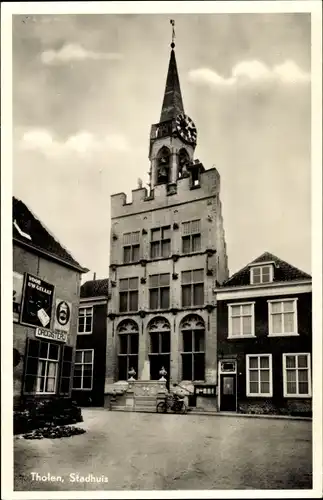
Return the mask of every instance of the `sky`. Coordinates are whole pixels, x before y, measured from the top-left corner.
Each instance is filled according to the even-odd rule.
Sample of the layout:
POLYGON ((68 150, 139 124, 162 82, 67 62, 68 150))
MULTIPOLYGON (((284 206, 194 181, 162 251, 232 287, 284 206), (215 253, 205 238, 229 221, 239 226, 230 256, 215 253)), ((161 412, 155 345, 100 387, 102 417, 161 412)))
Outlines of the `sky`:
POLYGON ((29 15, 15 15, 13 21, 13 194, 24 201, 80 263, 92 271, 85 277, 108 277, 109 271, 110 195, 122 191, 130 197, 140 178, 147 184, 149 167, 148 152, 150 125, 159 121, 169 59, 171 36, 170 18, 175 19, 176 39, 176 57, 185 111, 195 122, 198 135, 195 155, 207 168, 216 167, 221 175, 221 197, 230 275, 267 250, 306 272, 311 272, 311 52, 310 14, 224 14, 29 15))

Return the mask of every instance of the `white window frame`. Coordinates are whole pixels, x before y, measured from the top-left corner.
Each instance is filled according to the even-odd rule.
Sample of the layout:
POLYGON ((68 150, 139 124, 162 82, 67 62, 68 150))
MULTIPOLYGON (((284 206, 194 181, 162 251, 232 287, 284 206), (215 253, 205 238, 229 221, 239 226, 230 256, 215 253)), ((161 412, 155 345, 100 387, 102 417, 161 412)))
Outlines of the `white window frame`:
POLYGON ((58 346, 58 351, 57 358, 49 358, 50 345, 54 343, 46 342, 47 346, 47 353, 46 357, 38 357, 38 363, 36 379, 36 385, 35 394, 39 395, 56 394, 59 375, 59 368, 61 356, 61 346, 58 346), (39 389, 40 379, 44 378, 44 386, 46 386, 48 378, 54 378, 54 387, 52 391, 40 391, 39 389), (55 373, 54 377, 48 377, 48 365, 51 363, 55 365, 55 373), (41 365, 41 363, 45 363, 45 376, 40 376, 38 372, 41 365))
POLYGON ((259 285, 260 284, 264 284, 271 283, 273 280, 273 265, 271 264, 266 264, 262 265, 252 266, 250 269, 250 283, 259 285), (270 273, 269 281, 263 281, 263 269, 269 267, 270 273), (256 269, 260 269, 260 281, 256 283, 254 283, 254 270, 256 269))
POLYGON ((186 221, 182 222, 182 253, 185 255, 201 252, 202 245, 201 224, 201 219, 193 219, 195 220, 186 221), (200 248, 197 250, 193 250, 193 237, 195 236, 199 236, 200 238, 200 248), (190 249, 188 252, 184 252, 183 249, 184 239, 189 239, 190 245, 190 249), (196 230, 192 230, 192 228, 194 223, 198 223, 198 229, 196 230), (185 224, 189 224, 187 233, 185 233, 185 224))
MULTIPOLYGON (((247 354, 246 357, 246 396, 249 397, 273 397, 273 381, 272 358, 272 354, 262 353, 260 354, 247 354), (250 383, 249 368, 250 364, 249 362, 250 358, 254 358, 255 357, 268 357, 269 359, 269 393, 250 393, 250 383)), ((258 374, 261 369, 259 367, 258 369, 258 374)), ((259 390, 260 388, 260 382, 258 378, 259 384, 259 390)))
MULTIPOLYGON (((312 397, 311 378, 311 353, 283 353, 282 358, 283 356, 283 394, 285 398, 308 398, 312 397), (301 394, 297 392, 296 394, 288 394, 287 389, 287 377, 286 358, 288 356, 296 356, 294 357, 303 356, 307 356, 307 366, 306 370, 308 371, 308 394, 301 394)), ((298 392, 298 370, 305 370, 305 368, 300 368, 299 369, 297 365, 296 368, 290 368, 296 370, 296 386, 298 392)))
MULTIPOLYGON (((298 329, 298 324, 297 305, 298 297, 293 297, 291 298, 283 298, 277 299, 267 300, 268 306, 268 337, 282 337, 295 336, 299 336, 298 329), (272 303, 282 303, 285 302, 293 302, 294 310, 293 309, 294 319, 294 332, 287 332, 273 333, 273 323, 272 318, 273 314, 277 314, 284 315, 284 312, 272 313, 272 303)), ((282 320, 282 326, 284 324, 282 320)))
MULTIPOLYGON (((228 306, 228 339, 254 338, 255 336, 255 302, 253 302, 247 301, 249 302, 229 303, 228 306), (244 335, 240 333, 239 335, 233 335, 232 332, 232 307, 237 306, 248 306, 246 305, 251 305, 251 310, 252 308, 251 315, 252 319, 251 326, 251 330, 252 328, 251 334, 248 334, 244 335)), ((242 321, 243 315, 240 315, 240 327, 242 321)), ((239 330, 242 331, 242 328, 239 330)))
MULTIPOLYGON (((93 330, 93 306, 79 306, 78 313, 78 320, 77 331, 77 335, 88 335, 92 334, 93 330), (87 332, 88 331, 80 331, 79 328, 79 321, 80 311, 85 309, 90 309, 91 311, 90 318, 91 316, 91 330, 87 332)), ((85 321, 84 326, 86 325, 86 322, 85 321)))
POLYGON ((73 366, 78 365, 82 367, 81 382, 81 386, 83 387, 75 388, 74 387, 74 374, 73 377, 73 390, 86 391, 91 391, 93 388, 93 381, 94 361, 94 349, 76 349, 76 353, 78 352, 82 352, 82 361, 80 362, 75 362, 73 366), (84 363, 84 352, 88 352, 89 351, 93 352, 92 353, 92 360, 91 367, 92 365, 91 380, 91 387, 89 388, 83 388, 84 370, 84 365, 88 365, 91 363, 84 363))

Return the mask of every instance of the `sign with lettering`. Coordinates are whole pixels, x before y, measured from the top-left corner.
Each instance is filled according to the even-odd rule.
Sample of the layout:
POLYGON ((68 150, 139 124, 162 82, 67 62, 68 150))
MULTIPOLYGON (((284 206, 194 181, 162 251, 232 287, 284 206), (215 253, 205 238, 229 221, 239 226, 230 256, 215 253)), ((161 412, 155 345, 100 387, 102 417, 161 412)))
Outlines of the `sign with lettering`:
POLYGON ((54 291, 54 286, 44 281, 39 278, 26 273, 25 285, 23 295, 23 299, 21 315, 21 323, 31 326, 47 328, 50 327, 52 315, 52 310, 54 291))
POLYGON ((214 385, 195 385, 194 388, 194 392, 196 396, 215 397, 216 395, 216 386, 214 385))
POLYGON ((22 294, 23 287, 24 275, 16 272, 13 272, 13 319, 14 323, 19 321, 21 308, 22 294))
POLYGON ((35 336, 39 338, 42 338, 48 340, 53 340, 61 342, 66 342, 67 340, 67 334, 63 332, 50 330, 43 328, 38 328, 40 327, 36 328, 35 336))
POLYGON ((54 329, 58 331, 63 331, 61 332, 69 333, 71 318, 72 305, 70 302, 56 298, 55 308, 54 329))

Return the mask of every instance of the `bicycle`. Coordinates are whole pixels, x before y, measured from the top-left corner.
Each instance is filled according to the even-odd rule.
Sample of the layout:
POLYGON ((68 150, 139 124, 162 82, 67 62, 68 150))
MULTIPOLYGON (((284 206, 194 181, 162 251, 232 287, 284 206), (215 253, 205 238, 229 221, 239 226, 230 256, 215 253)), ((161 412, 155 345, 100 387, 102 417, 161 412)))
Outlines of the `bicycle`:
POLYGON ((173 411, 175 413, 180 413, 184 414, 187 413, 187 407, 183 399, 176 395, 169 395, 171 396, 166 396, 165 401, 162 401, 157 404, 156 409, 157 413, 165 413, 169 410, 173 411))

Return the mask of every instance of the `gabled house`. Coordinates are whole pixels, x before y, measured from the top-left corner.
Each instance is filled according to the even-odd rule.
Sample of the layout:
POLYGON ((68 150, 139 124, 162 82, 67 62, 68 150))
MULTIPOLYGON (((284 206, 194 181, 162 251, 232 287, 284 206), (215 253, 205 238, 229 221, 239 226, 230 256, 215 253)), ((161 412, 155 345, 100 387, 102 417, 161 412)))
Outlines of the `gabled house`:
POLYGON ((217 306, 218 401, 219 410, 253 413, 311 414, 311 394, 312 310, 312 281, 311 276, 268 252, 266 252, 231 277, 215 290, 217 306))
POLYGON ((84 283, 81 287, 80 294, 80 302, 77 333, 76 350, 73 384, 73 398, 79 405, 103 406, 104 402, 104 393, 106 362, 107 312, 107 307, 109 295, 108 285, 109 287, 109 279, 93 279, 84 283))

